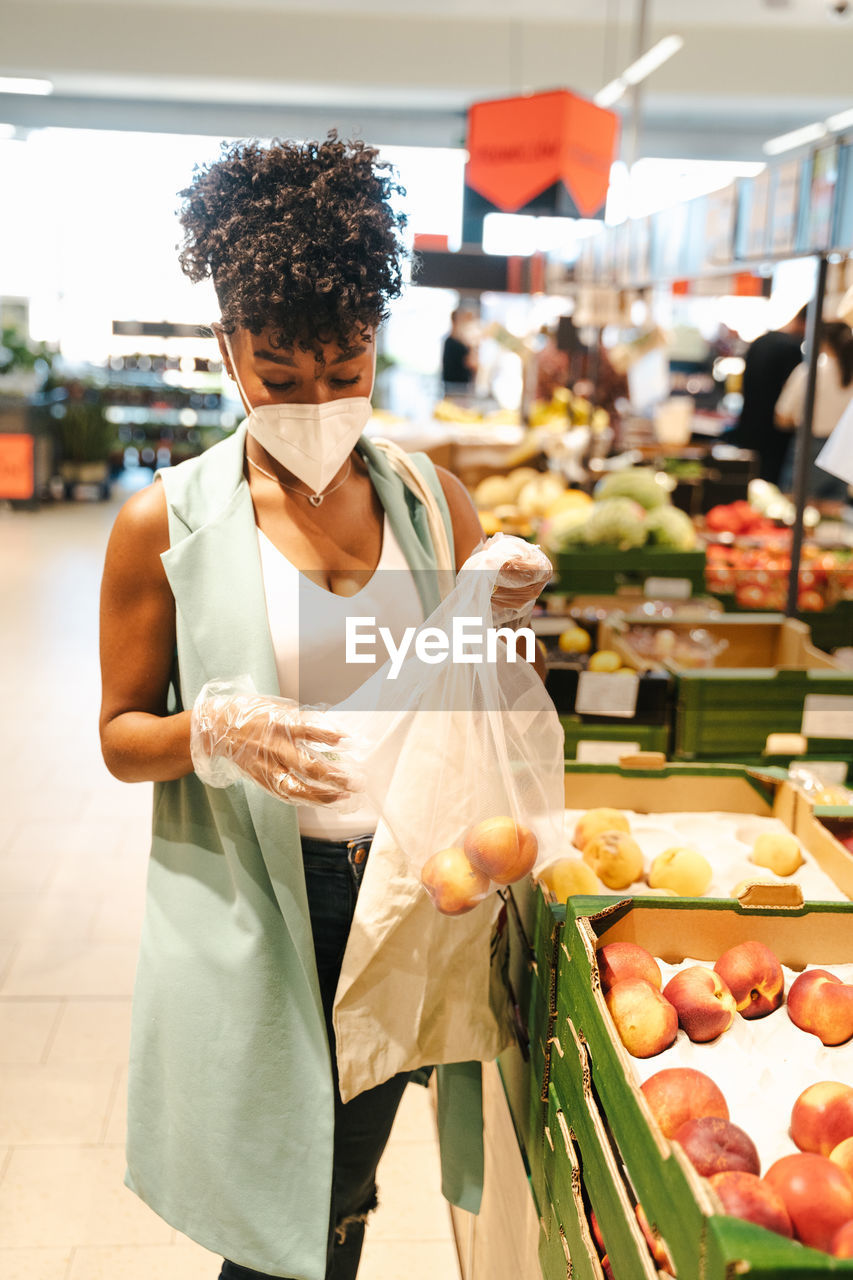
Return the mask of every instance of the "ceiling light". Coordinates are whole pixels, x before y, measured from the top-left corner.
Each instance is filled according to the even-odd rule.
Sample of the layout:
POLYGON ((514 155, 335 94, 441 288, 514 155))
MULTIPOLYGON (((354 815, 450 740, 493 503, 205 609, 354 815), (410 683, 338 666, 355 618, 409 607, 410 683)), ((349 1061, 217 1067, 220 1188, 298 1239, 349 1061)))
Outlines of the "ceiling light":
POLYGON ((853 126, 853 109, 849 109, 828 117, 825 122, 827 129, 831 132, 839 132, 853 126))
POLYGON ((673 34, 663 38, 627 67, 621 75, 603 87, 594 97, 593 101, 600 107, 608 107, 621 98, 628 88, 635 86, 644 80, 668 60, 683 47, 684 41, 681 36, 673 34))
POLYGON ((50 80, 43 79, 10 77, 0 76, 0 93, 19 94, 45 95, 53 93, 54 85, 50 80))
POLYGON ((763 148, 766 155, 777 155, 810 142, 817 141, 826 136, 828 132, 827 124, 823 122, 817 122, 771 139, 764 143, 763 148))

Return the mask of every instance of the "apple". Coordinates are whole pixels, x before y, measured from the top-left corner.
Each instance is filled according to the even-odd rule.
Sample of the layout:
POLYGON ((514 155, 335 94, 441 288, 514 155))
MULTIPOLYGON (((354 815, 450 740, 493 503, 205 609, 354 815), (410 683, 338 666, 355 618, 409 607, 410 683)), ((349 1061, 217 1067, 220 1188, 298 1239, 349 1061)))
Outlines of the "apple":
POLYGON ((829 1154, 829 1158, 847 1172, 850 1177, 853 1178, 853 1137, 849 1137, 840 1142, 829 1154))
POLYGON ((737 1010, 744 1018, 751 1019, 765 1016, 780 1006, 784 1000, 784 976, 778 959, 768 947, 758 941, 746 941, 727 950, 717 960, 713 968, 726 984, 734 997, 737 1010))
POLYGON ((674 1274, 674 1266, 665 1243, 660 1235, 649 1223, 642 1206, 638 1203, 635 1207, 636 1217, 652 1256, 659 1268, 674 1274))
POLYGON ((710 1182, 723 1205, 726 1214, 752 1222, 789 1238, 793 1235, 792 1223, 784 1201, 778 1192, 765 1181, 753 1173, 741 1171, 726 1171, 711 1175, 710 1182))
POLYGON ((747 1172, 756 1176, 760 1175, 760 1157, 753 1141, 743 1129, 717 1116, 703 1116, 686 1121, 673 1135, 673 1140, 680 1144, 688 1158, 701 1176, 710 1177, 715 1174, 727 1171, 747 1172))
POLYGON ((809 1086, 796 1100, 792 1111, 790 1133, 795 1144, 802 1151, 817 1153, 828 1157, 844 1140, 853 1138, 853 1087, 836 1081, 822 1081, 809 1086))
POLYGON ((847 1259, 853 1258, 853 1220, 842 1226, 835 1235, 832 1240, 831 1251, 834 1256, 838 1258, 847 1259))
POLYGON ((464 850, 471 864, 497 883, 503 885, 516 882, 528 874, 535 864, 538 850, 538 839, 528 827, 515 823, 511 817, 502 815, 481 821, 469 831, 464 842, 464 850))
POLYGON ((706 1116, 716 1116, 725 1120, 729 1119, 728 1107, 721 1091, 711 1078, 694 1068, 676 1067, 663 1069, 647 1079, 641 1086, 641 1091, 654 1117, 665 1137, 672 1138, 677 1130, 689 1120, 706 1116))
POLYGON ((605 831, 621 831, 629 835, 630 829, 627 817, 622 811, 610 808, 595 808, 587 811, 576 825, 573 837, 573 845, 582 852, 588 843, 596 836, 605 831))
POLYGON ((625 979, 615 984, 605 995, 606 1004, 624 1046, 632 1056, 640 1058, 651 1057, 663 1051, 675 1040, 678 1028, 677 1012, 656 987, 643 979, 625 979))
POLYGON ((455 846, 440 851, 432 855, 423 866, 421 873, 421 881, 439 912, 451 916, 460 915, 471 910, 488 895, 490 887, 489 877, 471 865, 463 849, 455 846))
POLYGON ((600 947, 596 955, 602 991, 606 993, 617 982, 630 978, 642 978, 660 990, 662 986, 662 978, 660 969, 655 959, 645 948, 631 942, 612 942, 600 947))
POLYGON ((605 831, 595 837, 587 843, 583 851, 583 859, 608 888, 620 890, 628 887, 642 877, 644 865, 642 851, 632 837, 620 831, 605 831))
POLYGON ((800 974, 792 984, 788 993, 788 1015, 797 1027, 817 1036, 824 1045, 839 1045, 853 1038, 853 985, 843 984, 839 978, 823 969, 810 969, 800 974))
POLYGON ((703 966, 695 965, 681 970, 672 977, 664 989, 663 994, 676 1009, 679 1023, 691 1041, 702 1043, 715 1039, 732 1025, 736 1010, 735 1000, 727 985, 717 973, 703 966))
POLYGON ((783 1157, 775 1162, 766 1173, 764 1179, 782 1198, 792 1222, 795 1235, 802 1243, 820 1249, 829 1250, 839 1229, 853 1218, 853 1181, 840 1167, 824 1156, 811 1153, 798 1153, 783 1157))

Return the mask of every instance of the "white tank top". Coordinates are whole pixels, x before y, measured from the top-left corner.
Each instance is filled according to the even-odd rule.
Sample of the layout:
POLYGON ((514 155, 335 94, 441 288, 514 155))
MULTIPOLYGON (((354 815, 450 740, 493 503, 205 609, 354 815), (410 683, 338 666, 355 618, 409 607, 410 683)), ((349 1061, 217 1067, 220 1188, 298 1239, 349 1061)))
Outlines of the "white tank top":
MULTIPOLYGON (((258 537, 269 624, 277 669, 280 695, 306 705, 320 704, 333 705, 344 700, 376 672, 387 654, 377 646, 377 665, 361 665, 345 661, 344 630, 346 617, 355 613, 376 618, 376 628, 387 626, 398 644, 406 626, 419 626, 425 617, 413 576, 386 515, 383 522, 381 555, 374 574, 355 596, 341 596, 322 588, 298 571, 259 528, 258 537)), ((374 809, 366 804, 354 813, 339 813, 324 806, 297 806, 300 833, 336 841, 374 831, 379 817, 374 809)))

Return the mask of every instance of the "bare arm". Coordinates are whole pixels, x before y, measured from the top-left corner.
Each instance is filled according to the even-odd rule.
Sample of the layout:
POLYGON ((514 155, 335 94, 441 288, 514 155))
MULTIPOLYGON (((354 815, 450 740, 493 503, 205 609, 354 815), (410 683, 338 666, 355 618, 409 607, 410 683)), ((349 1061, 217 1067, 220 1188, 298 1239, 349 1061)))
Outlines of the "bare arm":
POLYGON ((167 714, 167 698, 175 645, 175 604, 160 557, 169 544, 166 502, 161 484, 155 484, 130 498, 118 515, 108 544, 101 590, 100 629, 102 692, 100 731, 102 753, 108 769, 116 777, 125 782, 172 780, 194 772, 190 752, 190 712, 167 714))

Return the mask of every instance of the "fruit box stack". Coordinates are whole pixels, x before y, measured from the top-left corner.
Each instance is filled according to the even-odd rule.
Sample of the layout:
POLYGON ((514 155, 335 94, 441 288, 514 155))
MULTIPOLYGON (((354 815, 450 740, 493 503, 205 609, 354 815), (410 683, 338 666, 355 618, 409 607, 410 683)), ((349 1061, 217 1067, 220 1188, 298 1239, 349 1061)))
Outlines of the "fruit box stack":
MULTIPOLYGON (((675 759, 761 757, 770 734, 802 734, 808 741, 808 754, 849 754, 853 729, 853 673, 843 671, 835 659, 813 646, 806 623, 776 615, 740 615, 710 618, 700 625, 713 642, 724 641, 726 646, 713 661, 715 665, 699 669, 686 667, 673 660, 644 659, 630 641, 631 620, 617 614, 601 624, 600 645, 614 650, 633 665, 670 670, 676 681, 672 755, 675 759)), ((642 619, 642 626, 671 632, 676 638, 694 629, 675 620, 642 619)))
MULTIPOLYGON (((741 903, 641 898, 612 903, 602 910, 600 898, 577 898, 570 901, 565 925, 557 925, 559 963, 556 1018, 551 1038, 546 1142, 545 1183, 556 1215, 569 1215, 580 1178, 593 1213, 600 1250, 606 1250, 614 1278, 655 1275, 652 1253, 663 1275, 718 1280, 745 1273, 765 1280, 835 1274, 853 1275, 853 1263, 724 1212, 715 1188, 697 1172, 682 1146, 665 1135, 666 1115, 651 1091, 639 1085, 660 1070, 676 1067, 689 1049, 693 1076, 705 1065, 704 1081, 726 1066, 724 1093, 734 1123, 786 1144, 791 1102, 814 1063, 814 1082, 833 1079, 851 1059, 850 1044, 823 1049, 817 1035, 790 1025, 785 1006, 774 1009, 775 1031, 798 1037, 795 1053, 760 1055, 760 1039, 751 1042, 746 1070, 737 1058, 720 1059, 720 1046, 729 1031, 710 1044, 686 1042, 683 1031, 667 1053, 641 1059, 630 1056, 620 1040, 603 995, 598 957, 602 947, 615 942, 638 945, 665 963, 677 964, 689 958, 712 964, 728 949, 751 940, 771 949, 788 969, 853 964, 853 905, 815 904, 786 911, 775 907, 745 908, 741 903), (787 1081, 786 1068, 799 1073, 796 1086, 787 1081)), ((806 1181, 798 1189, 805 1227, 790 1213, 799 1234, 807 1235, 821 1216, 837 1212, 833 1196, 849 1197, 837 1211, 853 1214, 853 1182, 830 1161, 814 1156, 833 1173, 833 1187, 806 1181)), ((667 1104, 673 1108, 697 1096, 693 1079, 689 1095, 681 1079, 667 1104)), ((745 1025, 761 1036, 771 1024, 756 1018, 745 1025)), ((584 1247, 581 1274, 587 1273, 584 1247)))
POLYGON ((578 547, 555 555, 555 574, 554 589, 564 594, 614 593, 624 586, 645 586, 650 579, 670 578, 684 585, 685 594, 701 595, 705 589, 705 550, 680 551, 651 546, 624 550, 607 547, 599 549, 578 547))

